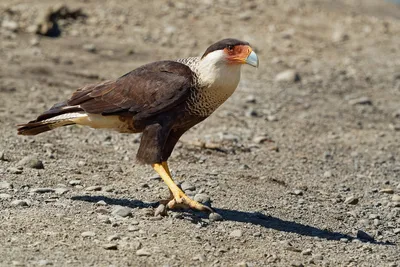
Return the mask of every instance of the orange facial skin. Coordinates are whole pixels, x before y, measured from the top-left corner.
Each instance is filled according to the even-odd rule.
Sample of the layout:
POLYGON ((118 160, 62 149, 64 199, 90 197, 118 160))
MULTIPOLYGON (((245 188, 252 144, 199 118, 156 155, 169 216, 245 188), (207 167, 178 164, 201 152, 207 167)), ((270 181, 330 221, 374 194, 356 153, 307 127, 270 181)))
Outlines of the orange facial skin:
POLYGON ((227 55, 227 59, 229 64, 246 64, 246 60, 249 55, 252 51, 252 49, 250 46, 246 45, 235 45, 237 46, 228 47, 224 49, 224 51, 227 55))

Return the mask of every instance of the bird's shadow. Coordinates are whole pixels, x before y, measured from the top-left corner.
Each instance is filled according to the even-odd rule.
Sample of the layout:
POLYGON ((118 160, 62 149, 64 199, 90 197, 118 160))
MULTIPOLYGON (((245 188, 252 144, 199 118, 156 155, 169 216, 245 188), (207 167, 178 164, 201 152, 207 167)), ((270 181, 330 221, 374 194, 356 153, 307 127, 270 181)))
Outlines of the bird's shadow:
MULTIPOLYGON (((292 233, 304 236, 317 237, 323 239, 337 241, 345 241, 343 240, 351 241, 357 238, 347 234, 325 230, 312 226, 285 220, 275 217, 263 214, 259 212, 248 212, 235 210, 214 208, 215 211, 222 216, 223 220, 244 223, 248 223, 261 226, 268 229, 272 229, 283 232, 292 233)), ((118 205, 133 208, 146 208, 155 207, 159 204, 157 202, 147 203, 139 200, 121 199, 111 198, 103 196, 73 196, 72 200, 82 201, 96 203, 101 200, 110 205, 118 205)), ((208 218, 204 212, 182 211, 183 214, 191 219, 195 223, 202 221, 204 225, 208 225, 203 221, 208 218)), ((381 245, 395 245, 394 243, 386 242, 381 242, 371 239, 367 240, 359 239, 361 242, 370 243, 381 245)))

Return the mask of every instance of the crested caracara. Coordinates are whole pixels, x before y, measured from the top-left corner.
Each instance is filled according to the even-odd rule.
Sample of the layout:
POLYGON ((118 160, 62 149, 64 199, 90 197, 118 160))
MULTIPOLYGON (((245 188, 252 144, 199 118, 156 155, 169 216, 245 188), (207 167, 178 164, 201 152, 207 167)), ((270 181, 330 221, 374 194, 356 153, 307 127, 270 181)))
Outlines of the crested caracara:
POLYGON ((34 135, 63 126, 75 124, 89 126, 95 128, 108 128, 124 133, 142 133, 140 144, 137 154, 138 161, 146 164, 150 164, 168 186, 171 194, 170 199, 165 202, 168 208, 186 207, 212 212, 212 209, 189 198, 174 182, 168 167, 167 161, 180 137, 189 129, 205 119, 230 97, 235 90, 240 80, 241 66, 245 64, 258 67, 258 57, 247 42, 234 39, 225 39, 211 45, 201 57, 192 57, 175 60, 160 61, 144 65, 128 73, 117 79, 85 86, 75 91, 68 100, 58 103, 29 123, 20 125, 18 129, 18 135, 34 135))

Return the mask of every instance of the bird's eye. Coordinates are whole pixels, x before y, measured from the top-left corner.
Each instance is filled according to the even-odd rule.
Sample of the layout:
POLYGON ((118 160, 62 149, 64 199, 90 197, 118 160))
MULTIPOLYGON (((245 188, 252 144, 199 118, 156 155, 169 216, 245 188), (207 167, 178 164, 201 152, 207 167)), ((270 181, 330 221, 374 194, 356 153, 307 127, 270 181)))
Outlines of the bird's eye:
POLYGON ((229 45, 227 46, 228 50, 232 51, 234 47, 233 45, 229 45))

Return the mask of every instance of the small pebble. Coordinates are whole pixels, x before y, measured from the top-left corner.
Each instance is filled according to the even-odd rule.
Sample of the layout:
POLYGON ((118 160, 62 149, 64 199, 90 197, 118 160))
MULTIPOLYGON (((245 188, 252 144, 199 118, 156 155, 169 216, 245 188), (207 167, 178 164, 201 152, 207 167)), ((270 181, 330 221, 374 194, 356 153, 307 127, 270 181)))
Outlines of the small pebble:
POLYGON ((109 242, 121 239, 120 235, 116 234, 112 235, 107 237, 107 241, 109 241, 109 242))
POLYGON ((351 105, 372 105, 372 102, 370 98, 366 97, 361 97, 359 98, 350 100, 349 103, 351 105))
POLYGON ((7 199, 10 199, 12 196, 10 194, 4 193, 0 193, 0 199, 5 199, 3 200, 7 199))
POLYGON ((190 183, 186 181, 184 181, 181 185, 182 190, 185 191, 193 191, 197 188, 195 186, 190 183))
POLYGON ((93 44, 90 43, 88 44, 83 45, 83 49, 87 51, 92 53, 96 52, 96 46, 93 44))
POLYGON ((108 244, 103 244, 102 247, 107 250, 116 250, 118 249, 118 245, 114 243, 106 243, 108 244))
POLYGON ((61 188, 55 188, 54 192, 59 195, 62 195, 69 191, 69 189, 64 187, 59 187, 61 188))
POLYGON ((332 172, 330 171, 325 171, 323 176, 326 178, 331 178, 332 176, 332 172))
POLYGON ((212 221, 222 221, 223 219, 223 218, 220 214, 213 212, 214 213, 210 213, 209 216, 209 220, 212 221))
POLYGON ((51 261, 47 260, 40 260, 36 263, 40 266, 54 265, 53 264, 51 261))
POLYGON ((230 234, 231 237, 241 237, 243 234, 241 230, 239 229, 235 229, 237 230, 233 230, 230 234))
POLYGON ((81 180, 71 180, 70 182, 69 180, 69 185, 73 186, 80 185, 81 184, 81 180))
POLYGON ((137 250, 136 253, 137 256, 149 256, 152 254, 147 250, 142 248, 142 249, 137 250))
POLYGON ((10 167, 6 170, 12 174, 22 174, 23 170, 22 168, 10 167))
POLYGON ((0 181, 0 189, 12 189, 13 187, 13 185, 6 181, 0 181))
POLYGON ((296 189, 298 190, 294 190, 293 193, 295 195, 302 196, 303 194, 302 190, 296 189))
POLYGON ((101 201, 96 202, 96 204, 101 206, 105 206, 108 204, 103 200, 99 200, 101 201))
POLYGON ((117 207, 112 211, 112 215, 116 215, 122 217, 132 216, 132 209, 127 207, 117 206, 119 207, 117 207))
POLYGON ((242 267, 246 267, 250 266, 246 263, 248 262, 242 261, 244 262, 240 262, 235 266, 242 267))
POLYGON ((163 216, 167 215, 167 210, 165 205, 163 204, 161 204, 155 209, 154 216, 163 216))
POLYGON ((11 205, 14 206, 29 206, 30 204, 28 201, 24 200, 15 200, 11 202, 11 205))
POLYGON ((393 231, 394 234, 399 234, 400 232, 400 228, 395 228, 393 231))
POLYGON ((382 189, 378 192, 388 194, 393 194, 394 192, 394 190, 390 188, 385 188, 383 189, 382 189))
POLYGON ((358 204, 359 200, 357 197, 353 196, 350 196, 346 198, 344 202, 346 204, 354 205, 358 204))
POLYGON ((280 82, 299 82, 301 79, 299 73, 294 70, 289 70, 291 69, 280 72, 276 75, 275 80, 275 81, 280 82))
POLYGON ((102 189, 102 187, 100 186, 90 186, 85 189, 87 191, 101 191, 102 189))
POLYGON ((210 197, 206 194, 202 193, 198 193, 200 194, 196 194, 194 197, 194 200, 201 203, 209 203, 210 201, 210 197))
POLYGON ((400 195, 396 194, 395 193, 392 197, 392 201, 395 202, 399 202, 400 204, 400 195))
POLYGON ((83 237, 94 237, 96 235, 95 232, 91 231, 85 231, 87 232, 82 232, 81 235, 83 237))
POLYGON ((44 167, 43 162, 36 157, 37 156, 32 155, 31 156, 27 156, 20 160, 17 165, 19 166, 23 166, 36 169, 44 169, 44 167))
POLYGON ((312 254, 312 250, 310 249, 306 249, 302 251, 301 254, 304 255, 311 255, 312 254))
POLYGON ((51 193, 56 191, 52 188, 34 188, 30 190, 32 191, 30 192, 35 193, 41 193, 39 194, 46 193, 51 193))

